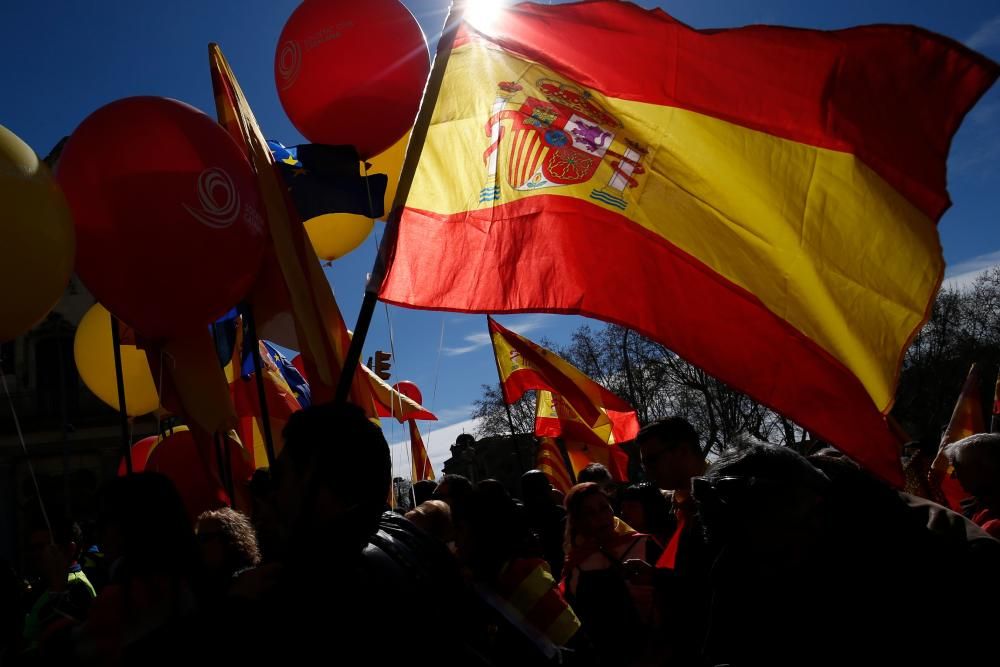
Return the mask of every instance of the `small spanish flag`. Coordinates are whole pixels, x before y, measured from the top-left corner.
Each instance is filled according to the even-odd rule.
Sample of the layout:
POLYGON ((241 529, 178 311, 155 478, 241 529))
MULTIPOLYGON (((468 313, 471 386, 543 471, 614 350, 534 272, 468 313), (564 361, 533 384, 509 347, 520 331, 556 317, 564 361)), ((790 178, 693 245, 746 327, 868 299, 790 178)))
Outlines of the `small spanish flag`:
POLYGON ((941 440, 938 453, 931 466, 930 481, 932 487, 938 485, 949 506, 956 511, 961 511, 961 503, 970 495, 953 475, 950 462, 943 452, 947 445, 972 435, 985 432, 983 410, 984 406, 980 388, 980 373, 975 362, 971 367, 956 404, 950 421, 941 440))
POLYGON ((593 428, 608 428, 607 437, 603 438, 604 442, 622 442, 633 439, 638 432, 639 426, 635 411, 628 403, 591 379, 574 366, 551 351, 503 327, 490 317, 489 327, 499 372, 502 391, 506 404, 514 404, 527 390, 545 390, 558 396, 538 399, 556 401, 556 412, 560 403, 569 405, 578 421, 593 428))

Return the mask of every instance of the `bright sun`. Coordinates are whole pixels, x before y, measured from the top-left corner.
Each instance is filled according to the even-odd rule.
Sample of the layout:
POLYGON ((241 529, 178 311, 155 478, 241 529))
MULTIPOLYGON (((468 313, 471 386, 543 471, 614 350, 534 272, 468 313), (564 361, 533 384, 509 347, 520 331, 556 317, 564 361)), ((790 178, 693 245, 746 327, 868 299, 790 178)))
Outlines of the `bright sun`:
POLYGON ((500 13, 505 3, 504 0, 466 0, 466 6, 464 16, 465 20, 472 26, 482 32, 489 32, 500 13))

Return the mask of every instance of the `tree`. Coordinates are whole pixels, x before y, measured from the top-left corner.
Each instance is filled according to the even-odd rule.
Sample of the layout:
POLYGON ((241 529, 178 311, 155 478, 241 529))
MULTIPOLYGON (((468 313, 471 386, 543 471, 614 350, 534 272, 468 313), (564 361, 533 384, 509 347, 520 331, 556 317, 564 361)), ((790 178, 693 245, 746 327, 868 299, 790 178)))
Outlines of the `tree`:
MULTIPOLYGON (((511 434, 510 424, 500 388, 498 384, 482 384, 482 397, 474 401, 472 417, 480 421, 476 431, 477 438, 493 436, 507 436, 511 434)), ((522 398, 510 407, 510 412, 516 433, 533 433, 535 416, 535 392, 526 392, 522 398)))

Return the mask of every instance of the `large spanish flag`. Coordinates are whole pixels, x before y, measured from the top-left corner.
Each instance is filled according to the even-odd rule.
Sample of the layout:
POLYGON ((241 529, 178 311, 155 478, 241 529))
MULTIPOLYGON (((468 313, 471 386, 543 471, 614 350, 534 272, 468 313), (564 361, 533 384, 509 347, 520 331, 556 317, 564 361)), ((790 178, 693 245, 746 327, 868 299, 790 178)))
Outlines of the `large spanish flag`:
MULTIPOLYGON (((488 318, 489 328, 497 363, 501 388, 506 404, 514 404, 527 390, 543 390, 558 395, 558 402, 572 406, 572 413, 580 423, 593 429, 606 428, 607 432, 604 442, 622 442, 633 439, 637 435, 639 426, 635 410, 628 403, 593 380, 560 356, 520 335, 503 327, 492 318, 488 318)), ((553 401, 551 393, 546 400, 540 393, 538 401, 553 401)))
POLYGON ((901 482, 896 441, 886 424, 903 351, 925 320, 945 267, 935 224, 949 204, 944 168, 951 138, 965 114, 997 77, 997 64, 947 38, 910 26, 870 26, 827 32, 766 26, 697 31, 663 13, 624 2, 598 1, 561 5, 522 4, 502 13, 487 35, 466 25, 458 32, 407 199, 400 216, 379 297, 393 304, 446 310, 488 312, 546 311, 589 315, 636 329, 726 382, 799 423, 892 482, 901 482))

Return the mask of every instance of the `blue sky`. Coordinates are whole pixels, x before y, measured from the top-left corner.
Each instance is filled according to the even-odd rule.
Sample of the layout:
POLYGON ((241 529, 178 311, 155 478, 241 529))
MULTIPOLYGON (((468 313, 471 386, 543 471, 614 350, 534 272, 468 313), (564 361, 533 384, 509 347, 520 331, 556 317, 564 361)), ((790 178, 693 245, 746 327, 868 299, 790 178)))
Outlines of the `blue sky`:
MULTIPOLYGON (((0 8, 0 23, 6 30, 0 46, 0 121, 43 154, 95 109, 118 98, 134 95, 157 95, 178 98, 214 115, 206 46, 211 40, 221 44, 267 136, 291 145, 304 141, 281 110, 273 78, 273 55, 279 32, 299 0, 175 0, 169 3, 134 0, 73 1, 51 0, 44 2, 4 2, 0 8)), ((389 349, 390 321, 396 353, 394 379, 411 379, 423 389, 426 404, 442 418, 440 425, 451 427, 430 435, 431 458, 438 470, 456 433, 472 428, 467 416, 482 383, 496 382, 495 366, 487 344, 485 317, 409 310, 379 305, 364 354, 389 349)), ((831 30, 866 23, 906 23, 919 25, 961 41, 1000 61, 1000 2, 964 0, 841 0, 824 4, 794 0, 680 0, 676 2, 640 2, 645 6, 658 6, 696 28, 730 27, 754 23, 770 23, 831 30)), ((1000 262, 1000 91, 995 86, 967 118, 955 139, 949 161, 949 187, 954 205, 941 221, 940 232, 950 276, 960 276, 1000 262)), ((326 269, 346 319, 352 329, 375 252, 374 236, 363 247, 326 269)), ((530 335, 562 341, 585 319, 571 316, 522 315, 499 318, 501 322, 530 335)), ((433 46, 447 11, 448 0, 405 0, 433 46)), ((405 430, 391 424, 386 431, 391 443, 405 439, 405 430)), ((402 447, 393 448, 401 471, 408 463, 402 447)))

